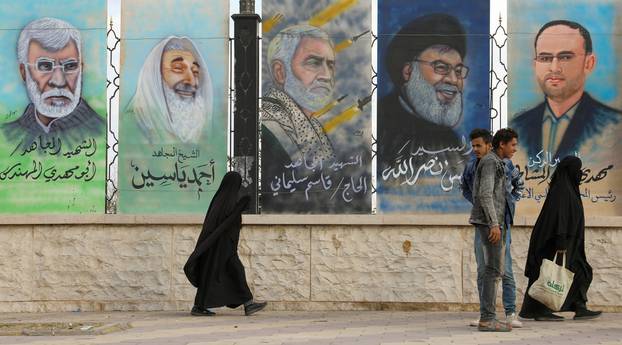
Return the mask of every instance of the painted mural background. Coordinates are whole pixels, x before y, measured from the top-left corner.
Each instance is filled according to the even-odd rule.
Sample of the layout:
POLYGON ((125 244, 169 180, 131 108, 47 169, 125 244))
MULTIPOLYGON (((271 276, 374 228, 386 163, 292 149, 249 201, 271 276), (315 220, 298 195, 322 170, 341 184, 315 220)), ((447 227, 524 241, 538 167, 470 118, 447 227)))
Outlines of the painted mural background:
MULTIPOLYGON (((508 5, 510 39, 508 49, 509 65, 509 124, 519 132, 519 151, 513 160, 525 175, 526 185, 524 200, 519 203, 519 213, 537 215, 546 196, 548 183, 557 164, 565 155, 578 155, 583 161, 583 176, 580 189, 586 214, 611 215, 622 215, 622 207, 617 199, 622 194, 622 181, 620 131, 622 127, 622 98, 620 94, 620 79, 622 71, 619 66, 618 57, 622 53, 621 24, 622 3, 618 1, 533 1, 513 1, 508 5), (547 108, 544 94, 536 80, 536 73, 540 70, 543 78, 555 77, 562 80, 561 85, 568 85, 573 88, 580 84, 575 77, 580 75, 587 57, 581 40, 573 58, 562 62, 557 58, 549 63, 535 61, 534 41, 539 30, 544 24, 554 20, 569 20, 580 24, 587 29, 591 37, 595 62, 593 68, 586 78, 584 89, 591 99, 584 95, 574 108, 572 117, 563 136, 556 145, 543 147, 544 112, 547 108)), ((539 53, 550 53, 554 55, 572 48, 569 42, 568 48, 551 46, 546 40, 539 53)), ((554 41, 567 42, 568 38, 560 33, 554 41)))
POLYGON ((26 0, 17 2, 0 1, 0 73, 2 80, 0 91, 0 192, 0 213, 103 213, 105 200, 106 104, 106 0, 96 0, 87 2, 79 1, 51 0, 47 1, 26 0), (81 51, 72 53, 70 60, 67 56, 49 59, 49 55, 54 53, 44 49, 35 53, 31 44, 28 52, 35 58, 25 74, 26 80, 34 80, 32 94, 39 94, 43 101, 33 103, 20 73, 16 47, 20 33, 32 21, 48 17, 66 22, 78 30, 81 41, 81 51), (48 98, 47 92, 70 92, 64 99, 70 98, 79 104, 66 106, 67 114, 55 109, 48 111, 62 116, 50 124, 50 131, 47 135, 34 118, 48 98), (37 80, 49 80, 50 75, 40 71, 51 66, 54 83, 46 82, 45 90, 35 85, 37 80), (68 89, 65 81, 70 78, 74 81, 68 89), (59 125, 62 130, 56 131, 54 126, 59 125))
POLYGON ((371 75, 371 6, 369 0, 303 0, 294 2, 283 0, 264 0, 262 6, 263 27, 262 134, 262 161, 261 201, 263 213, 369 213, 371 206, 371 75), (283 62, 276 69, 272 66, 276 60, 283 62), (299 43, 294 37, 302 37, 299 43))
MULTIPOLYGON (((468 134, 473 128, 490 128, 488 75, 489 71, 489 1, 423 1, 411 2, 405 7, 403 1, 391 0, 378 0, 378 107, 377 111, 378 137, 377 179, 378 183, 378 211, 387 213, 468 213, 471 207, 462 197, 460 189, 460 178, 465 163, 471 158, 468 134), (411 113, 433 113, 424 110, 421 99, 413 102, 414 110, 404 102, 405 83, 401 76, 403 65, 406 61, 400 54, 411 58, 425 50, 423 41, 430 44, 437 42, 450 45, 455 52, 440 58, 454 66, 446 77, 454 81, 434 83, 435 88, 422 98, 434 106, 437 96, 440 102, 443 97, 439 93, 452 94, 454 107, 459 108, 459 96, 462 100, 461 115, 456 122, 455 117, 461 109, 442 110, 436 120, 423 120, 421 115, 416 116, 411 113), (454 70, 460 63, 469 68, 461 90, 454 70), (454 120, 439 120, 451 112, 454 120), (456 46, 465 46, 463 54, 457 53, 456 46), (394 38, 403 42, 392 45, 394 38)), ((435 59, 418 63, 418 69, 429 68, 435 59)), ((423 80, 418 85, 432 84, 423 80)))
POLYGON ((201 1, 197 0, 174 1, 170 0, 124 0, 122 4, 122 33, 120 106, 119 199, 119 212, 124 213, 204 213, 226 170, 228 79, 228 0, 201 1))

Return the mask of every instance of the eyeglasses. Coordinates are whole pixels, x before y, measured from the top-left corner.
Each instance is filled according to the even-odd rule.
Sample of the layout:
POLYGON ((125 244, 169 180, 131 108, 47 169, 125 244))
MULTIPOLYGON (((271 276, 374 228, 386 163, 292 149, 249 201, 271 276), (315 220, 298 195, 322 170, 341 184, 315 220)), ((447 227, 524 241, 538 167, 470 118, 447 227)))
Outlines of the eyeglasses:
POLYGON ((59 68, 65 74, 73 74, 78 72, 80 68, 80 64, 78 60, 74 59, 70 59, 63 62, 59 64, 56 64, 56 60, 44 57, 40 57, 33 63, 26 63, 26 65, 33 66, 37 72, 44 74, 48 74, 53 73, 54 69, 59 68))
POLYGON ((440 60, 430 61, 422 60, 418 59, 414 59, 414 61, 425 63, 431 66, 436 74, 445 76, 450 74, 452 70, 455 71, 456 77, 459 79, 464 79, 468 76, 469 68, 463 64, 459 64, 455 66, 451 65, 440 60))
POLYGON ((541 54, 536 56, 535 59, 536 62, 546 64, 551 64, 555 58, 556 60, 557 58, 558 63, 568 63, 572 61, 577 55, 573 53, 561 53, 556 55, 550 54, 541 54))

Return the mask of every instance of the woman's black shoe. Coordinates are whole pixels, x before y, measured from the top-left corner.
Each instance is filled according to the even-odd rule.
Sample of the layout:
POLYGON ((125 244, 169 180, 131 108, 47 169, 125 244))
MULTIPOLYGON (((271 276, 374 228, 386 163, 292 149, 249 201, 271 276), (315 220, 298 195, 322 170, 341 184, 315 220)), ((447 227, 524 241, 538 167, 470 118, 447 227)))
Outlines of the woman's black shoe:
POLYGON ((248 316, 249 316, 263 309, 267 304, 267 302, 255 302, 244 306, 245 315, 248 316))
POLYGON ((536 315, 535 318, 536 321, 563 321, 565 318, 561 316, 556 315, 552 313, 547 313, 549 314, 536 315))
POLYGON ((574 320, 584 320, 593 319, 598 317, 603 313, 600 311, 593 311, 586 309, 578 309, 575 313, 574 320))
POLYGON ((191 311, 191 315, 198 316, 212 316, 217 314, 207 309, 202 308, 194 305, 191 311))
POLYGON ((534 319, 535 317, 534 315, 526 313, 520 312, 519 315, 520 318, 525 319, 534 319))

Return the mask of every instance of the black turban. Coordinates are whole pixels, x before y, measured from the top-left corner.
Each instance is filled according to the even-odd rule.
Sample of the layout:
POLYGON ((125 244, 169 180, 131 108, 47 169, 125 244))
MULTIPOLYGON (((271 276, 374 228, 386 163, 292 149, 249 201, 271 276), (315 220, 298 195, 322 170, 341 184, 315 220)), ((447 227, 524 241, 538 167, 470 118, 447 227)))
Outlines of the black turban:
POLYGON ((422 52, 426 49, 434 45, 446 45, 456 50, 463 59, 466 53, 466 34, 463 27, 455 17, 446 14, 436 13, 422 16, 417 18, 406 25, 394 36, 388 47, 385 62, 388 71, 392 80, 395 85, 401 85, 403 82, 401 75, 404 63, 410 62, 422 52))

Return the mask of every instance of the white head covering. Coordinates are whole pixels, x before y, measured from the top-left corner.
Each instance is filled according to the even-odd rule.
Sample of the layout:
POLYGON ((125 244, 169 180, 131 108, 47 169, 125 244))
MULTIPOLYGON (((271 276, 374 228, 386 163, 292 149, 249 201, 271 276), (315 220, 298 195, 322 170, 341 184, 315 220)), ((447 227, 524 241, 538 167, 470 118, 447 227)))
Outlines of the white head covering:
POLYGON ((197 142, 203 131, 203 126, 199 124, 189 124, 195 127, 192 135, 188 138, 180 138, 174 129, 172 119, 169 113, 163 89, 164 85, 161 73, 161 64, 162 56, 168 43, 175 38, 184 41, 184 46, 191 47, 191 51, 200 65, 199 80, 197 92, 197 98, 202 98, 205 103, 205 122, 210 128, 212 124, 212 113, 213 95, 212 84, 206 64, 195 44, 187 37, 170 36, 157 44, 150 52, 140 72, 135 95, 129 104, 129 108, 133 111, 138 125, 151 143, 164 143, 172 141, 185 141, 197 142))

